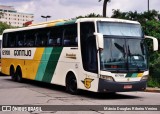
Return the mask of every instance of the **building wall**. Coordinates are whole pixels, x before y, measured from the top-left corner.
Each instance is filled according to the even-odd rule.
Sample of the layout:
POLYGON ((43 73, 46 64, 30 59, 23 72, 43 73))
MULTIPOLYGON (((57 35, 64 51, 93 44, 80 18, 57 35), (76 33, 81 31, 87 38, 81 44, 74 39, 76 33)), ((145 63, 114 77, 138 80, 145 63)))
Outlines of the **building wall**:
POLYGON ((0 4, 0 12, 4 13, 2 14, 4 15, 1 15, 0 21, 3 22, 7 23, 8 24, 13 26, 22 27, 25 22, 29 21, 33 21, 34 15, 32 14, 22 13, 18 12, 15 10, 14 9, 12 6, 1 6, 0 4))

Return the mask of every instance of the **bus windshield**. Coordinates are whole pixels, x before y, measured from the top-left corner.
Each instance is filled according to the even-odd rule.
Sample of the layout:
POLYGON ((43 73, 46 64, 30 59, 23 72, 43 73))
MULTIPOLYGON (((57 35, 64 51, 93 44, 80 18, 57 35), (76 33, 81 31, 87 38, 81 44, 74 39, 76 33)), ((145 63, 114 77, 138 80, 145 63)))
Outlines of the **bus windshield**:
POLYGON ((148 66, 147 55, 146 48, 144 44, 144 39, 142 38, 142 34, 140 25, 135 24, 134 26, 133 24, 129 25, 129 24, 116 23, 116 26, 119 26, 115 31, 112 29, 116 28, 114 23, 108 24, 110 23, 105 23, 105 27, 103 24, 99 23, 98 27, 99 33, 103 33, 104 35, 104 48, 100 53, 100 60, 101 70, 106 70, 118 72, 116 71, 122 71, 126 72, 131 71, 135 72, 147 70, 148 66), (111 24, 113 24, 113 28, 112 28, 111 24), (120 24, 122 24, 122 26, 121 27, 120 24), (109 27, 106 26, 110 25, 109 26, 109 27), (128 26, 128 30, 127 28, 128 26))
POLYGON ((142 32, 140 24, 125 23, 109 22, 98 22, 98 28, 99 32, 103 34, 103 35, 122 36, 142 37, 142 32))

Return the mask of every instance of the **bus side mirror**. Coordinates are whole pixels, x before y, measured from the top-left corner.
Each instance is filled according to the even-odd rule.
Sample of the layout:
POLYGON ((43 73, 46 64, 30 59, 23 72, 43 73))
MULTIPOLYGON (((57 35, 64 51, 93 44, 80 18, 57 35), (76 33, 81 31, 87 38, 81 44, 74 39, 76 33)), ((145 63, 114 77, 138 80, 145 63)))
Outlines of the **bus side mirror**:
POLYGON ((98 47, 99 49, 103 49, 104 47, 104 41, 103 34, 99 33, 94 33, 95 37, 96 36, 98 43, 98 47))
POLYGON ((156 51, 158 50, 158 42, 157 38, 150 36, 145 36, 145 38, 152 39, 153 41, 153 50, 156 51))

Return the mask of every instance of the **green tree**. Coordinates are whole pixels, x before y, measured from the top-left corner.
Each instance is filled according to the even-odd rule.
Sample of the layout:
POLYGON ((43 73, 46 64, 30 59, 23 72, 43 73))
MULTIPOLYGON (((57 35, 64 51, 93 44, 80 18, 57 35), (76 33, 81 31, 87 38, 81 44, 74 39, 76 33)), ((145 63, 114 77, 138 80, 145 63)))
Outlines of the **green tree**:
POLYGON ((5 29, 13 28, 15 28, 5 23, 1 22, 0 23, 0 34, 2 34, 5 29))
MULTIPOLYGON (((111 1, 112 0, 104 0, 103 5, 103 17, 106 17, 107 13, 106 15, 107 6, 107 3, 111 1)), ((99 0, 100 3, 102 0, 99 0)))
POLYGON ((96 17, 94 18, 99 17, 103 17, 101 15, 93 13, 91 13, 89 14, 84 16, 80 16, 76 17, 76 19, 81 18, 93 18, 96 17))

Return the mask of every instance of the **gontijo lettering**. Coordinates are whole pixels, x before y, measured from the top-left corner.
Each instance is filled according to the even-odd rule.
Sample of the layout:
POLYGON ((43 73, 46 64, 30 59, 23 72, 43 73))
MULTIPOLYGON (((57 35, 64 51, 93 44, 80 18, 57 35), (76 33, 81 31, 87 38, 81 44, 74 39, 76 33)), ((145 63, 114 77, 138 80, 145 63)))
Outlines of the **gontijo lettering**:
POLYGON ((14 50, 14 56, 31 56, 31 50, 14 50))

